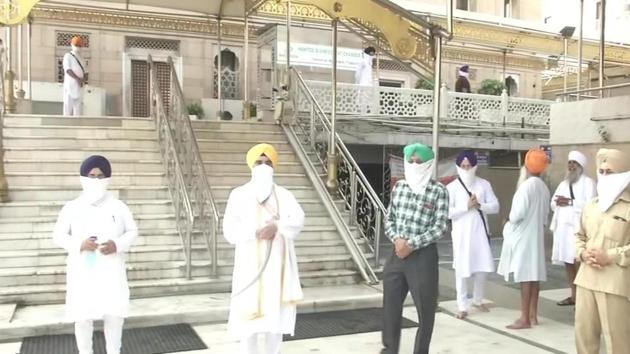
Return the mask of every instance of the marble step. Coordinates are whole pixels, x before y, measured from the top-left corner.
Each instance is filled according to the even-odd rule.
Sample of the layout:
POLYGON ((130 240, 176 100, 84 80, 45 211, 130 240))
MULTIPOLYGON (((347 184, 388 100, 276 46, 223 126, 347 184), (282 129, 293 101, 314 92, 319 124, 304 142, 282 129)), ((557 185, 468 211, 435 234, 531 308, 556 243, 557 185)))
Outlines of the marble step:
MULTIPOLYGON (((24 217, 0 218, 0 233, 6 234, 9 233, 47 232, 52 232, 58 216, 43 216, 41 217, 24 217)), ((162 214, 149 213, 151 214, 135 214, 134 218, 140 230, 147 229, 152 229, 173 228, 175 225, 174 213, 162 214)))
MULTIPOLYGON (((0 218, 22 217, 57 216, 67 201, 32 201, 30 202, 18 202, 0 203, 0 218)), ((174 212, 173 206, 170 199, 156 200, 127 200, 126 203, 133 214, 146 214, 150 213, 165 214, 174 212)))
POLYGON ((31 125, 32 126, 22 125, 5 125, 3 130, 6 134, 23 136, 40 137, 52 136, 58 138, 83 138, 106 139, 110 139, 114 140, 119 139, 155 139, 157 142, 157 132, 155 127, 143 128, 98 127, 86 126, 71 126, 31 125))
MULTIPOLYGON (((218 173, 206 171, 206 173, 210 186, 215 185, 230 185, 237 186, 245 184, 251 180, 251 173, 248 172, 244 173, 218 173)), ((278 173, 274 175, 274 182, 277 184, 287 188, 291 188, 291 186, 301 186, 308 185, 311 183, 309 178, 304 174, 300 173, 296 174, 278 173)))
MULTIPOLYGON (((5 175, 9 186, 74 186, 79 185, 79 176, 77 172, 68 172, 64 173, 58 172, 49 173, 45 172, 7 172, 5 175)), ((132 186, 163 186, 167 184, 164 172, 121 172, 113 174, 112 183, 112 188, 132 186)))
MULTIPOLYGON (((204 167, 206 172, 221 173, 250 173, 250 168, 242 161, 232 161, 228 162, 224 161, 220 161, 204 160, 204 167)), ((300 163, 294 162, 286 162, 277 164, 279 165, 274 167, 274 173, 299 174, 305 174, 305 169, 300 163)))
MULTIPOLYGON (((154 280, 144 280, 130 281, 129 285, 132 298, 139 298, 188 294, 206 294, 230 291, 232 277, 229 275, 216 278, 207 277, 188 280, 181 278, 154 280)), ((42 304, 51 303, 62 303, 65 299, 65 285, 24 285, 4 288, 0 288, 0 303, 42 304)), ((356 284, 360 278, 357 271, 350 269, 336 269, 321 271, 300 271, 300 281, 303 287, 308 287, 356 284)))
MULTIPOLYGON (((69 201, 77 197, 81 194, 81 188, 78 184, 74 186, 11 186, 9 192, 10 200, 14 202, 33 201, 69 201)), ((109 193, 115 197, 124 201, 129 200, 137 200, 170 199, 170 194, 167 186, 132 186, 122 187, 114 187, 109 189, 109 193)))
POLYGON ((255 145, 264 142, 273 145, 276 150, 281 151, 290 151, 291 147, 289 143, 285 140, 275 141, 270 141, 265 139, 257 141, 242 139, 235 140, 213 139, 198 139, 197 140, 199 148, 202 151, 208 149, 227 152, 231 154, 246 154, 249 149, 255 145))
MULTIPOLYGON (((52 231, 34 231, 30 232, 6 232, 0 233, 0 250, 30 251, 43 250, 53 250, 59 247, 52 242, 52 231)), ((174 225, 170 228, 158 229, 139 229, 139 235, 134 244, 138 246, 151 245, 178 245, 182 243, 174 225)), ((298 237, 297 242, 316 243, 323 243, 340 240, 337 229, 333 224, 328 225, 306 225, 298 237)), ((200 230, 193 231, 193 243, 206 243, 204 236, 200 230)), ((218 244, 228 244, 223 236, 221 227, 218 236, 218 244)))
POLYGON ((237 140, 242 139, 252 141, 264 141, 269 140, 274 141, 285 140, 285 134, 281 131, 260 131, 256 130, 252 131, 241 131, 243 130, 225 128, 220 130, 206 129, 197 128, 195 131, 195 135, 197 139, 208 139, 231 140, 237 140))
MULTIPOLYGON (((246 166, 246 153, 249 148, 236 152, 221 151, 213 148, 200 148, 201 157, 205 163, 211 161, 216 163, 227 162, 239 162, 246 166)), ((278 151, 278 156, 279 164, 288 163, 300 163, 299 159, 292 150, 281 151, 278 151)), ((207 168, 205 172, 211 172, 207 168)))
POLYGON ((98 138, 59 138, 52 136, 33 137, 23 136, 12 136, 4 133, 3 144, 6 148, 19 147, 42 148, 59 148, 74 149, 78 148, 89 149, 98 149, 102 147, 114 146, 120 149, 127 149, 131 148, 138 149, 158 149, 159 147, 156 138, 140 138, 120 139, 98 138))
MULTIPOLYGON (((22 285, 55 285, 66 284, 66 266, 40 266, 33 267, 13 268, 0 268, 0 288, 22 285)), ((176 258, 172 257, 162 260, 155 258, 139 261, 131 260, 127 262, 127 275, 129 280, 181 278, 185 277, 185 264, 183 254, 176 258)), ((335 255, 301 255, 297 254, 298 266, 301 272, 352 268, 350 255, 339 254, 335 255)), ((232 274, 233 266, 233 258, 225 259, 220 258, 217 271, 219 276, 228 276, 232 274)), ((193 277, 210 277, 210 262, 196 261, 202 264, 193 267, 192 273, 193 277)), ((198 257, 193 259, 203 259, 199 251, 198 257)))
POLYGON ((276 124, 265 122, 246 122, 242 121, 234 122, 202 120, 201 120, 199 121, 193 121, 192 126, 195 131, 199 129, 219 131, 227 130, 228 131, 234 131, 263 132, 282 132, 282 129, 276 124))
MULTIPOLYGON (((81 159, 70 159, 44 160, 36 159, 5 159, 5 172, 73 172, 78 174, 79 169, 83 160, 81 159)), ((164 172, 165 168, 161 160, 113 160, 109 159, 114 174, 121 172, 164 172)))
POLYGON ((3 124, 9 126, 64 126, 70 129, 77 127, 90 127, 96 129, 104 128, 133 129, 155 129, 155 124, 152 118, 122 117, 90 117, 86 116, 78 117, 70 117, 58 115, 12 115, 11 114, 3 116, 3 124))
POLYGON ((48 148, 38 147, 5 147, 4 159, 27 159, 50 160, 55 160, 61 157, 65 159, 76 159, 81 161, 91 155, 99 154, 113 160, 119 159, 142 160, 161 160, 162 158, 158 148, 120 148, 113 146, 108 146, 99 148, 89 148, 77 147, 73 148, 53 147, 48 148))

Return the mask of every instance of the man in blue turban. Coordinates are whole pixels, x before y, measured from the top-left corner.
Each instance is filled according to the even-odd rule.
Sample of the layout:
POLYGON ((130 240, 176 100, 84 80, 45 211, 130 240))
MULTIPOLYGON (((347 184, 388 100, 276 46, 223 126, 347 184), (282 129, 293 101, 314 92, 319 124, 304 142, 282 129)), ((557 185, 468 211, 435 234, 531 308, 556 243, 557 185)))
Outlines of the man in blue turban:
POLYGON ((103 156, 94 155, 87 158, 80 167, 80 181, 83 191, 80 196, 69 202, 62 208, 53 232, 53 242, 68 252, 67 263, 66 320, 75 323, 75 335, 79 354, 92 354, 93 320, 103 320, 107 354, 120 354, 123 324, 128 313, 129 301, 129 289, 127 281, 125 260, 126 255, 138 234, 136 224, 130 211, 126 204, 107 193, 112 171, 109 161, 103 156))
POLYGON ((494 262, 489 242, 489 232, 486 215, 491 214, 497 214, 499 210, 499 203, 489 182, 476 176, 477 164, 476 154, 472 151, 467 150, 460 153, 456 160, 458 178, 450 183, 447 187, 449 194, 449 217, 452 221, 453 266, 455 270, 458 312, 457 317, 462 319, 468 316, 470 301, 468 297, 468 280, 474 280, 474 285, 472 305, 484 313, 489 309, 482 303, 484 292, 485 281, 487 273, 494 272, 494 262))
POLYGON ((431 177, 435 162, 433 150, 423 144, 410 144, 404 148, 404 169, 405 179, 397 182, 393 189, 385 226, 386 235, 394 244, 394 249, 385 266, 383 279, 384 291, 383 303, 384 311, 384 326, 382 334, 383 347, 381 354, 399 354, 403 302, 409 292, 411 292, 420 320, 420 326, 415 337, 414 354, 428 354, 434 323, 438 292, 438 257, 436 243, 446 231, 448 218, 448 193, 445 187, 431 177))

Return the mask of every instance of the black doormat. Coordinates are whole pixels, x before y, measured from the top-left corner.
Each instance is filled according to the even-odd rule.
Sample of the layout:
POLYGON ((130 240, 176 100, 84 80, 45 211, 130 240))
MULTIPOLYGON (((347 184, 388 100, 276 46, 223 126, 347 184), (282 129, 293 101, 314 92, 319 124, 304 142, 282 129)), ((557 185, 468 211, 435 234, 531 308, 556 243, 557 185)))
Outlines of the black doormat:
MULTIPOLYGON (((175 324, 173 325, 127 329, 123 331, 122 346, 121 354, 159 354, 206 349, 208 348, 189 324, 175 324)), ((74 335, 50 335, 46 336, 28 337, 24 339, 19 354, 78 354, 74 335)), ((106 354, 104 337, 102 331, 95 331, 93 339, 94 354, 106 354)))
MULTIPOLYGON (((284 335, 284 341, 298 340, 345 335, 360 333, 377 332, 382 331, 383 313, 383 308, 366 308, 368 309, 349 310, 329 312, 302 314, 297 316, 295 332, 295 336, 284 335)), ((402 322, 402 328, 407 328, 418 327, 417 323, 403 317, 402 322)))

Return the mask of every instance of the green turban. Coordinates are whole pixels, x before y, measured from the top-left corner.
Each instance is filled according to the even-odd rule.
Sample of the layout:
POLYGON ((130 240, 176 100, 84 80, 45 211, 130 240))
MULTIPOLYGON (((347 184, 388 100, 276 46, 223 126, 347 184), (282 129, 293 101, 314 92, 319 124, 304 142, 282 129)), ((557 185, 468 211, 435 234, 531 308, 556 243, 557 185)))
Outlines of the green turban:
POLYGON ((427 162, 431 160, 435 157, 434 153, 431 148, 425 145, 418 143, 413 144, 406 145, 403 151, 405 161, 409 161, 414 154, 420 158, 423 162, 427 162))

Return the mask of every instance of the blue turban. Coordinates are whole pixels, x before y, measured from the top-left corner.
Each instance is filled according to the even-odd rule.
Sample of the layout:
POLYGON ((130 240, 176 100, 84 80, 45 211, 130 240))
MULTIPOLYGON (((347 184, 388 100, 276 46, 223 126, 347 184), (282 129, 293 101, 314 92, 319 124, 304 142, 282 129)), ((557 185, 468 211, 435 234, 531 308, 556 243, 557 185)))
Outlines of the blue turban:
POLYGON ((477 158, 475 152, 471 150, 465 150, 461 152, 460 153, 456 159, 456 166, 460 166, 464 159, 467 159, 471 165, 473 167, 477 165, 477 158))
POLYGON ((432 149, 425 145, 418 143, 413 144, 406 145, 403 151, 405 161, 409 161, 413 155, 415 155, 420 158, 422 162, 427 162, 433 159, 435 155, 432 149))
POLYGON ((83 161, 80 168, 80 175, 84 177, 88 177, 89 172, 94 168, 98 168, 102 171, 106 178, 111 177, 111 166, 109 162, 105 157, 98 155, 92 155, 83 161))

